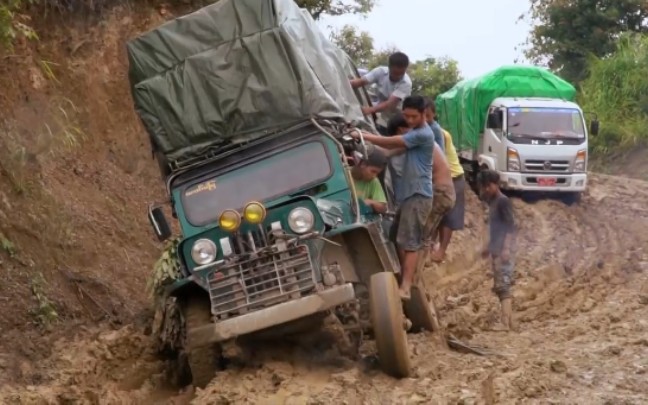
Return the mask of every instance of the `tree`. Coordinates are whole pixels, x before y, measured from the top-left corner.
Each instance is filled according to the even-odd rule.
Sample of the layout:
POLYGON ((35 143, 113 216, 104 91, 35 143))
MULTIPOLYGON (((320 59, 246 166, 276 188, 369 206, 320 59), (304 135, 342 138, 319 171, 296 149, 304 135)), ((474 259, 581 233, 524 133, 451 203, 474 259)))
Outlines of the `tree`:
POLYGON ((345 14, 360 14, 365 15, 371 11, 376 4, 376 0, 294 0, 301 7, 307 9, 316 21, 324 15, 337 16, 345 14))
POLYGON ((585 111, 597 112, 601 123, 601 134, 593 139, 596 151, 607 152, 609 147, 613 147, 617 145, 629 146, 642 142, 648 142, 648 73, 648 34, 623 34, 617 42, 617 50, 606 58, 590 58, 590 75, 582 84, 579 100, 585 111))
POLYGON ((340 48, 345 51, 358 66, 366 66, 372 58, 374 49, 373 39, 369 33, 364 31, 358 32, 354 26, 349 25, 345 25, 342 29, 332 32, 330 39, 334 43, 340 48))
POLYGON ((461 77, 457 61, 446 57, 437 59, 432 57, 413 63, 408 70, 412 83, 412 94, 416 94, 434 98, 439 94, 448 90, 461 80, 461 77))
POLYGON ((524 53, 534 63, 546 65, 568 80, 577 84, 587 77, 587 56, 605 57, 615 51, 615 41, 622 32, 648 32, 648 1, 644 0, 532 0, 529 14, 534 25, 527 42, 527 48, 524 53))

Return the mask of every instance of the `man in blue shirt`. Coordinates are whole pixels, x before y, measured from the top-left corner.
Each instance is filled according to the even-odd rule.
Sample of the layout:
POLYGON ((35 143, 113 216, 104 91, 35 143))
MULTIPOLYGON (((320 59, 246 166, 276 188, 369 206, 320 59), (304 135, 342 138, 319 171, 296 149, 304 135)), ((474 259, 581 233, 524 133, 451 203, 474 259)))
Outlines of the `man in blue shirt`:
POLYGON ((419 96, 411 96, 404 99, 402 109, 402 113, 407 123, 411 129, 404 135, 385 137, 378 135, 363 133, 364 140, 389 150, 394 154, 405 153, 405 158, 401 176, 394 181, 393 187, 397 210, 390 234, 392 240, 396 245, 398 249, 402 271, 402 280, 400 288, 401 297, 405 300, 410 299, 410 291, 415 274, 418 256, 423 247, 423 242, 426 235, 425 226, 433 206, 433 187, 432 180, 433 154, 435 142, 433 132, 426 122, 425 117, 425 110, 426 106, 424 98, 419 96))
POLYGON ((441 150, 445 152, 445 141, 442 129, 436 120, 436 109, 434 101, 432 98, 426 98, 426 109, 425 111, 426 121, 433 131, 435 140, 441 149, 441 150))

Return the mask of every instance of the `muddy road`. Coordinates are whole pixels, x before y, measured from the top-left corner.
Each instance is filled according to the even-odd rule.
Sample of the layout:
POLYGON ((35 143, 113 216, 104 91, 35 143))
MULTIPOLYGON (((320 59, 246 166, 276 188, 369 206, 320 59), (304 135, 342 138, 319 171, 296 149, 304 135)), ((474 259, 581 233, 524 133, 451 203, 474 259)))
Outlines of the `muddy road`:
MULTIPOLYGON (((477 250, 485 236, 485 211, 472 193, 468 197, 467 228, 455 237, 445 264, 427 266, 425 275, 447 332, 483 350, 483 355, 461 353, 444 348, 438 336, 427 334, 410 335, 410 348, 415 367, 414 377, 398 381, 380 373, 370 358, 360 362, 350 362, 321 341, 305 340, 299 344, 256 347, 254 363, 231 366, 223 372, 205 389, 195 392, 178 390, 167 383, 163 365, 153 354, 145 322, 113 330, 107 327, 80 331, 76 338, 52 342, 54 355, 38 364, 18 364, 21 382, 0 387, 0 404, 164 404, 235 404, 240 403, 279 404, 554 403, 623 404, 648 404, 648 193, 648 182, 594 174, 590 189, 580 204, 569 207, 550 199, 529 203, 514 198, 515 216, 521 228, 516 263, 514 314, 518 330, 512 333, 488 332, 498 315, 497 301, 492 292, 489 264, 478 258, 477 250)), ((9 358, 0 359, 0 370, 13 366, 9 358)), ((370 341, 363 350, 372 351, 370 341)))

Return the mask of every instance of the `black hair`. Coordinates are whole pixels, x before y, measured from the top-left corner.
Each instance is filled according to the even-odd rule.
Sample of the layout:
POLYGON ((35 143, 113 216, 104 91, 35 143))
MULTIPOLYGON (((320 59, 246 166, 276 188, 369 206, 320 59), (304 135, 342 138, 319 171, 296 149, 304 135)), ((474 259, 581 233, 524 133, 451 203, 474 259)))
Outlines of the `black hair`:
POLYGON ((436 107, 434 99, 430 97, 425 97, 425 101, 426 109, 430 109, 432 112, 432 113, 436 114, 436 107))
POLYGON ((480 186, 485 187, 491 184, 499 185, 500 181, 500 176, 498 172, 493 170, 480 171, 478 177, 478 182, 480 186))
POLYGON ((401 52, 395 52, 389 56, 388 65, 389 67, 393 67, 406 68, 409 66, 409 59, 407 55, 405 53, 401 52))
POLYGON ((388 163, 388 159, 386 154, 381 148, 374 145, 367 145, 367 159, 362 162, 366 165, 379 168, 384 169, 388 163))
POLYGON ((409 129, 409 126, 403 115, 399 112, 390 119, 387 124, 387 136, 393 136, 398 134, 398 129, 405 128, 409 129))
POLYGON ((402 106, 402 110, 409 109, 414 109, 422 113, 426 110, 426 104, 425 100, 422 96, 414 95, 413 96, 409 96, 404 99, 402 106))

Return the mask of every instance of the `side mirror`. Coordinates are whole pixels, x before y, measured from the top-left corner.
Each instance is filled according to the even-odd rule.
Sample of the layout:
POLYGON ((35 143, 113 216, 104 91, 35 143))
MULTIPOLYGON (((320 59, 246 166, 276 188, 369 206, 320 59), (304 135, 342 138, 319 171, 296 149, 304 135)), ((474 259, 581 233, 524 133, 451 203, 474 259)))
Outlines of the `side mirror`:
POLYGON ((503 118, 501 109, 488 114, 487 121, 487 128, 492 129, 502 129, 502 124, 503 118))
POLYGON ((591 121, 590 126, 590 135, 594 135, 594 136, 598 135, 599 131, 600 122, 596 119, 595 119, 591 121))
POLYGON ((150 206, 148 212, 148 218, 159 241, 162 242, 166 240, 170 237, 172 233, 168 222, 161 207, 150 206))

